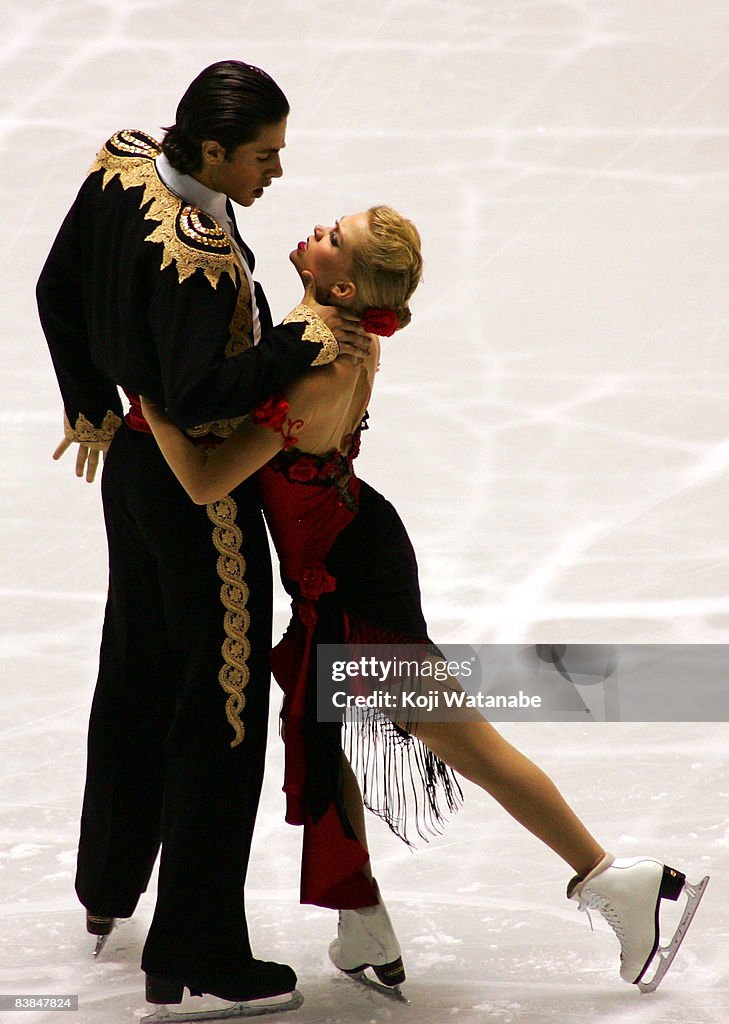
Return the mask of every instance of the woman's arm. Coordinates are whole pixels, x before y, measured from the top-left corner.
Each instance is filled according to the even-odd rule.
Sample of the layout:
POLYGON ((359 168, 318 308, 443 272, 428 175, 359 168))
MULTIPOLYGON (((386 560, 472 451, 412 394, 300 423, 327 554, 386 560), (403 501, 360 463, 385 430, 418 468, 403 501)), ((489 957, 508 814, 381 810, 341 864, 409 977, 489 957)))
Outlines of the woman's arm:
POLYGON ((252 475, 284 447, 284 437, 267 426, 258 426, 249 417, 224 443, 213 449, 205 450, 192 443, 159 406, 142 396, 141 401, 143 413, 168 464, 183 487, 196 504, 206 504, 228 495, 236 486, 252 475))
POLYGON ((148 398, 141 397, 142 411, 168 464, 195 504, 205 504, 226 496, 239 484, 250 477, 283 448, 288 437, 290 443, 295 443, 300 433, 308 439, 333 414, 338 415, 337 400, 340 395, 342 368, 331 364, 305 374, 289 386, 285 395, 288 408, 282 430, 273 429, 267 422, 255 423, 255 412, 239 426, 229 438, 213 449, 205 450, 193 444, 162 409, 148 398))

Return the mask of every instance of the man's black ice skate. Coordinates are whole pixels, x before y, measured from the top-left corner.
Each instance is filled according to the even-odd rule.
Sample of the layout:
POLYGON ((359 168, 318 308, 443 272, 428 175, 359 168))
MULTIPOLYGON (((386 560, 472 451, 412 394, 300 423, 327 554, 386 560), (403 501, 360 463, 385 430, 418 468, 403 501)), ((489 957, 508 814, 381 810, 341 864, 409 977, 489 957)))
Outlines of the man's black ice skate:
POLYGON ((278 963, 252 960, 236 979, 207 979, 187 980, 146 974, 146 998, 149 1003, 158 1005, 155 1012, 142 1018, 141 1024, 180 1024, 184 1022, 233 1020, 293 1010, 302 1005, 304 999, 296 989, 296 975, 290 967, 278 963), (180 1005, 186 988, 192 996, 211 996, 233 1005, 207 1010, 174 1011, 167 1008, 171 1005, 180 1005))
POLYGON ((97 957, 103 948, 116 923, 116 919, 110 916, 93 914, 87 910, 86 913, 86 929, 89 934, 97 936, 96 945, 92 956, 97 957))

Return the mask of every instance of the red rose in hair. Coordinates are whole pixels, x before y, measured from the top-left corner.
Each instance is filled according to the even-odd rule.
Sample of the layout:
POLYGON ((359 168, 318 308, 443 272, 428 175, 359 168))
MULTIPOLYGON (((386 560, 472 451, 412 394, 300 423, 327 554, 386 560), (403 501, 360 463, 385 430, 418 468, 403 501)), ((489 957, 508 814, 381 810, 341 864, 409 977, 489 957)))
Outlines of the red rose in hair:
POLYGON ((279 431, 287 419, 287 415, 289 408, 289 404, 287 400, 279 395, 274 395, 259 405, 253 410, 252 415, 253 422, 257 425, 267 426, 275 431, 279 431))
POLYGON ((289 478, 297 482, 307 482, 315 478, 318 474, 318 468, 316 463, 310 458, 306 456, 302 456, 295 461, 289 468, 288 473, 289 478))
POLYGON ((301 595, 305 598, 315 600, 319 598, 321 594, 333 592, 336 588, 336 580, 327 571, 323 563, 317 562, 309 565, 302 572, 299 586, 301 595))
POLYGON ((389 309, 375 308, 373 307, 366 310, 362 317, 361 322, 364 329, 369 333, 384 337, 389 337, 396 331, 399 326, 399 319, 394 310, 389 309))

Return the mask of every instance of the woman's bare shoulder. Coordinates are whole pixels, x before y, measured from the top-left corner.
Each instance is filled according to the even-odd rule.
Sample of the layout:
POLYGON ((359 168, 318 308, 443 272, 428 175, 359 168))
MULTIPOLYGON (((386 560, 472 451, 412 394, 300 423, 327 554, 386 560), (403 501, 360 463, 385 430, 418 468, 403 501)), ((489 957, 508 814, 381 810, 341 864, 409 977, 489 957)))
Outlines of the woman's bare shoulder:
POLYGON ((363 363, 342 355, 327 365, 310 369, 288 385, 286 395, 292 409, 304 416, 327 409, 333 412, 335 407, 346 406, 351 402, 364 373, 371 389, 373 374, 379 362, 380 350, 379 339, 373 337, 369 355, 363 363))

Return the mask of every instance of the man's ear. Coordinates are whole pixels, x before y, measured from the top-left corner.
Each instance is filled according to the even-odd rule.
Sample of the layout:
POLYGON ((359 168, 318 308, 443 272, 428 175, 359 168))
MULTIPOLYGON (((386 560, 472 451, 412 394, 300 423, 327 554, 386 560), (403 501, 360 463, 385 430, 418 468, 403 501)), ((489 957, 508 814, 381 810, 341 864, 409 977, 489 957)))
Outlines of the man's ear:
POLYGON ((201 153, 204 165, 217 165, 223 162, 226 156, 226 150, 220 143, 214 140, 206 140, 201 143, 201 153))
POLYGON ((351 304, 356 294, 356 286, 354 282, 350 280, 341 280, 330 286, 330 294, 333 302, 338 305, 351 304))

